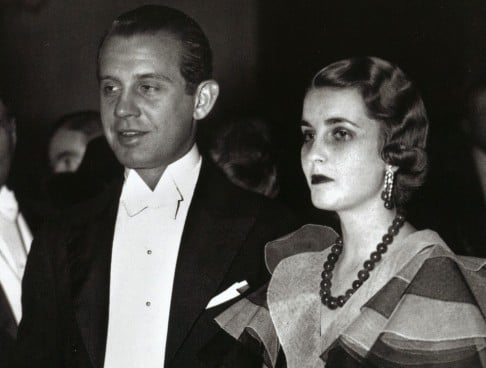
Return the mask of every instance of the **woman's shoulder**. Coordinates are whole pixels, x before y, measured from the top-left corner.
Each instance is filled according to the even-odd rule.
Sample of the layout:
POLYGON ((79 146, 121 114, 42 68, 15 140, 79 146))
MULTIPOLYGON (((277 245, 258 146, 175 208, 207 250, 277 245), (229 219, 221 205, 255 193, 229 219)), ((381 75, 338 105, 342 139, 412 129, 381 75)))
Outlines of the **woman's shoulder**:
MULTIPOLYGON (((403 239, 397 250, 393 256, 398 259, 403 259, 408 258, 409 260, 405 266, 400 271, 397 275, 405 276, 407 273, 414 276, 419 269, 426 268, 431 264, 455 265, 465 270, 469 270, 474 272, 479 270, 485 266, 486 260, 479 258, 464 256, 455 254, 438 234, 432 230, 427 229, 414 232, 403 239)), ((409 277, 404 278, 409 280, 409 277)))

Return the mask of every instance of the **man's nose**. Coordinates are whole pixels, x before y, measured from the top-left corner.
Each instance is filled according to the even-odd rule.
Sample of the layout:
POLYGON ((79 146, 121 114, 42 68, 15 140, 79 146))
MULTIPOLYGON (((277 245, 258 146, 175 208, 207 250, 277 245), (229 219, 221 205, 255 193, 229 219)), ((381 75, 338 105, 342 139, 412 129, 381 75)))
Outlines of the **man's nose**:
POLYGON ((139 108, 136 102, 135 96, 128 90, 120 95, 116 104, 115 111, 115 115, 118 117, 139 116, 140 112, 139 108))

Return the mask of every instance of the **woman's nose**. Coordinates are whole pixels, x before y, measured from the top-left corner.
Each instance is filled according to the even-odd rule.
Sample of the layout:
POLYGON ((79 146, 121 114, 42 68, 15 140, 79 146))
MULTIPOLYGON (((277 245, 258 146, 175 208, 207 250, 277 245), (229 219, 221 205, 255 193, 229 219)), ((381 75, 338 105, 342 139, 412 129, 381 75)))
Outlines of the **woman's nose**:
POLYGON ((308 143, 308 147, 306 151, 304 152, 303 152, 306 160, 313 162, 324 162, 327 160, 327 156, 326 152, 325 147, 324 147, 316 141, 315 141, 308 143))

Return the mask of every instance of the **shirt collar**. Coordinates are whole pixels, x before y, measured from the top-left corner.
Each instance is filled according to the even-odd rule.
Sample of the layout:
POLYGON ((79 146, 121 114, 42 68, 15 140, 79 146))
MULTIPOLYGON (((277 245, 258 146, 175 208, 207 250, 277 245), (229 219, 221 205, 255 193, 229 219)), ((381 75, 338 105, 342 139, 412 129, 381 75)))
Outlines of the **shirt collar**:
POLYGON ((150 189, 134 169, 125 169, 125 180, 121 194, 120 201, 130 217, 133 217, 147 208, 158 208, 165 207, 169 209, 176 219, 181 202, 192 194, 196 184, 201 164, 201 156, 195 143, 192 148, 182 157, 168 166, 153 191, 150 189))
POLYGON ((0 187, 0 214, 2 215, 11 221, 15 220, 18 214, 18 204, 15 197, 14 193, 5 186, 0 187))

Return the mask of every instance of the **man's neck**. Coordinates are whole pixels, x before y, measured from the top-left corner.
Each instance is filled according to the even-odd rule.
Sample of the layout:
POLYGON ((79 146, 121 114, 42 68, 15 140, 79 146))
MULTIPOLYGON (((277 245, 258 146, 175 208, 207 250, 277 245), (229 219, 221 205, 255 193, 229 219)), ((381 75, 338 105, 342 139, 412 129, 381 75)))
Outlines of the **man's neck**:
POLYGON ((135 169, 135 170, 142 179, 152 191, 155 189, 160 179, 165 171, 167 167, 168 166, 162 166, 164 167, 160 167, 151 169, 135 169))
POLYGON ((142 169, 134 169, 140 177, 151 190, 154 191, 161 178, 169 167, 171 168, 184 166, 185 167, 192 167, 196 165, 200 158, 200 154, 197 146, 194 142, 187 151, 182 155, 178 158, 167 165, 159 166, 154 168, 142 169))

